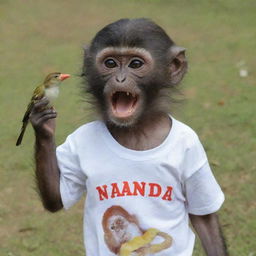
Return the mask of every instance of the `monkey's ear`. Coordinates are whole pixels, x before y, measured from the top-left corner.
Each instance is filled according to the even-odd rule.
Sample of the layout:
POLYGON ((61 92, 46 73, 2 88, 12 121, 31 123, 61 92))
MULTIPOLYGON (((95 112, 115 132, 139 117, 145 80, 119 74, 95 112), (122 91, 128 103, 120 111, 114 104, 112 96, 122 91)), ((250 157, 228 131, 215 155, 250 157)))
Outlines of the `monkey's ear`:
POLYGON ((172 46, 169 51, 170 61, 169 67, 171 82, 174 85, 178 84, 182 79, 187 70, 187 62, 185 54, 185 48, 181 47, 174 45, 176 46, 172 46))

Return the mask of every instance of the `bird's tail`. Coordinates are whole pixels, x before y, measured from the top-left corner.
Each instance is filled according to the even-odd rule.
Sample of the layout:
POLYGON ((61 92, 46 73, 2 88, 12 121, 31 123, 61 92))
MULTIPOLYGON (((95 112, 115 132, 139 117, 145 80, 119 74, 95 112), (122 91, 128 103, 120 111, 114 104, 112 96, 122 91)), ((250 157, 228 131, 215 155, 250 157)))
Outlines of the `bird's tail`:
POLYGON ((23 123, 20 134, 17 140, 16 145, 17 146, 19 146, 21 143, 26 129, 28 122, 26 121, 27 122, 23 122, 23 123))

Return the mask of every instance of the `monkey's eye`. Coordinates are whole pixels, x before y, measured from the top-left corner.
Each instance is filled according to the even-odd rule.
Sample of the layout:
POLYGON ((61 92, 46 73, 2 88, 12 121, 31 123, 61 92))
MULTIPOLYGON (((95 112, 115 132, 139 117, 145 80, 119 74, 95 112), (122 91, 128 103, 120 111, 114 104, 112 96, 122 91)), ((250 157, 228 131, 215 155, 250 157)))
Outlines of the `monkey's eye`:
POLYGON ((107 59, 104 63, 107 68, 115 68, 117 65, 117 63, 112 59, 107 59))
POLYGON ((135 69, 139 68, 144 64, 141 60, 135 59, 134 60, 133 59, 129 65, 129 67, 135 69))

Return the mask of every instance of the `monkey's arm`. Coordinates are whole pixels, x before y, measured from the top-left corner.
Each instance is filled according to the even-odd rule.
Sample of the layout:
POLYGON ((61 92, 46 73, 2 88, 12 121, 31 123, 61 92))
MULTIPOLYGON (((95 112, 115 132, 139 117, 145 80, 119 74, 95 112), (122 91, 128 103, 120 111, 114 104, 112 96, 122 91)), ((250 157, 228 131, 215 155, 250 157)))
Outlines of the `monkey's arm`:
POLYGON ((36 175, 36 178, 39 192, 44 206, 48 211, 55 212, 59 210, 63 207, 61 199, 60 190, 60 172, 58 168, 56 156, 56 152, 54 138, 55 124, 56 112, 52 109, 47 109, 46 107, 50 101, 43 99, 36 103, 33 108, 31 113, 30 120, 34 128, 36 137, 35 148, 36 175))
POLYGON ((228 253, 223 235, 222 234, 218 219, 217 213, 213 213, 211 214, 199 216, 200 215, 194 215, 190 214, 190 219, 191 223, 198 235, 200 239, 207 256, 228 256, 228 253))

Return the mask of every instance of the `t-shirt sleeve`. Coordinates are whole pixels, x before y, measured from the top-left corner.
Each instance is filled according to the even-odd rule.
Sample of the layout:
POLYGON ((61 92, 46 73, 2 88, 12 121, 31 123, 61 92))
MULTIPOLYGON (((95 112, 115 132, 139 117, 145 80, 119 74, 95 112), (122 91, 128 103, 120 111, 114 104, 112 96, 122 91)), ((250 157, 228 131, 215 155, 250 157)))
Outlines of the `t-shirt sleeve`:
POLYGON ((224 201, 224 195, 220 187, 212 173, 208 161, 197 171, 188 179, 186 180, 185 184, 186 196, 187 200, 188 212, 195 215, 204 215, 208 214, 213 213, 219 210, 224 201))
POLYGON ((75 149, 72 140, 69 136, 63 144, 57 147, 56 153, 57 157, 58 164, 60 171, 60 189, 61 197, 64 209, 68 209, 73 205, 79 200, 86 189, 86 177, 81 169, 79 161, 78 156, 75 152, 75 149))
POLYGON ((206 154, 202 145, 200 141, 196 135, 187 150, 186 155, 184 175, 185 179, 184 183, 185 189, 185 196, 186 196, 188 212, 195 215, 204 215, 208 214, 213 213, 219 210, 224 201, 224 195, 212 172, 210 167, 208 161, 206 154))

